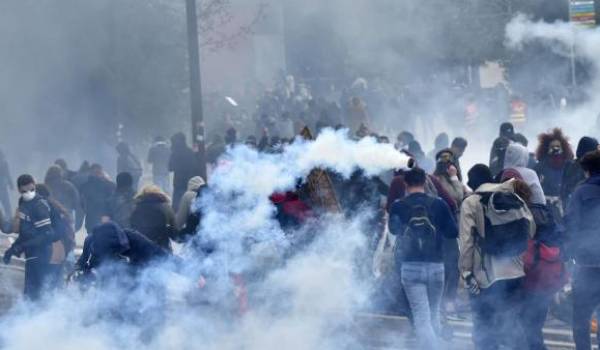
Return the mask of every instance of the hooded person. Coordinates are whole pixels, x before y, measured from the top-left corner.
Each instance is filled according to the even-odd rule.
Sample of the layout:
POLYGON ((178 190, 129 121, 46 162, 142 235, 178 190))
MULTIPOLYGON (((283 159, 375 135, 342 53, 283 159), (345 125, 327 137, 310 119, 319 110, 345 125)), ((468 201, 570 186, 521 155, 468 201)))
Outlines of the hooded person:
POLYGON ((139 232, 164 249, 171 251, 171 246, 170 240, 174 238, 176 233, 175 215, 170 205, 170 198, 156 186, 147 186, 142 191, 135 199, 135 206, 130 219, 131 228, 139 232))
POLYGON ((516 143, 511 143, 506 150, 504 162, 504 169, 502 172, 502 180, 513 178, 522 179, 529 187, 531 191, 531 203, 545 205, 546 201, 545 195, 536 172, 531 169, 527 168, 529 160, 529 153, 526 147, 516 143))
POLYGON ((191 213, 192 205, 195 199, 197 198, 199 190, 206 184, 203 178, 199 176, 195 176, 189 180, 187 190, 182 197, 179 206, 175 219, 176 227, 178 230, 182 229, 185 225, 188 218, 191 213))
POLYGON ((187 146, 185 135, 182 133, 176 133, 171 139, 171 155, 169 161, 169 170, 174 173, 173 182, 173 209, 177 210, 182 196, 186 192, 188 182, 192 177, 201 175, 201 167, 199 159, 191 148, 187 146))
POLYGON ((521 302, 522 285, 525 274, 522 253, 526 250, 528 238, 532 238, 535 232, 535 224, 531 213, 525 203, 515 192, 515 179, 499 184, 493 183, 493 177, 488 167, 482 164, 477 164, 468 171, 468 184, 475 192, 464 200, 460 210, 459 239, 460 250, 459 267, 461 275, 470 294, 470 301, 473 312, 473 339, 476 349, 499 349, 503 344, 512 349, 523 349, 525 338, 520 322, 515 322, 514 316, 519 314, 522 307, 521 302), (490 211, 490 207, 495 208, 501 205, 509 209, 494 210, 490 211), (494 220, 496 224, 492 226, 489 220, 494 220), (512 233, 508 235, 506 230, 512 233))
POLYGON ((564 205, 567 205, 570 198, 576 187, 585 180, 585 176, 584 171, 581 166, 581 160, 587 153, 592 152, 598 149, 599 145, 598 141, 595 138, 584 136, 579 141, 576 151, 576 160, 570 161, 565 168, 562 178, 561 191, 561 199, 564 205))
POLYGON ((504 153, 510 142, 514 141, 515 137, 514 127, 510 122, 506 122, 501 124, 499 132, 499 137, 494 140, 490 153, 490 157, 489 166, 492 173, 495 176, 503 170, 504 153))
POLYGON ((120 142, 116 147, 119 156, 117 160, 117 173, 122 173, 126 172, 132 175, 133 181, 133 188, 136 189, 138 188, 140 178, 141 178, 143 171, 141 163, 137 157, 132 153, 128 144, 124 142, 120 142))

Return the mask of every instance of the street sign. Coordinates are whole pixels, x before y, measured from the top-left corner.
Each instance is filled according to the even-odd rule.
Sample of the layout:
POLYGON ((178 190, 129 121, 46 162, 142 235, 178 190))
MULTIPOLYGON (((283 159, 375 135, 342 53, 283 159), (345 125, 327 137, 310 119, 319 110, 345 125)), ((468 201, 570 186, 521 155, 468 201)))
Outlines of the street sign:
POLYGON ((574 23, 579 26, 586 27, 595 27, 596 23, 595 17, 596 13, 595 8, 595 0, 569 0, 569 15, 570 21, 574 23))

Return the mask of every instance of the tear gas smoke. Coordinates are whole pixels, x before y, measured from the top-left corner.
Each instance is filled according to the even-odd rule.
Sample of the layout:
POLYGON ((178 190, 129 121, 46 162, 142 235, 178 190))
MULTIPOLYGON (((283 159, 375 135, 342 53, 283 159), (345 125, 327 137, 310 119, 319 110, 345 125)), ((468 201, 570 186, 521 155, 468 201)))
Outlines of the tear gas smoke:
POLYGON ((589 127, 595 127, 596 118, 600 110, 600 100, 595 92, 600 86, 600 78, 597 73, 600 67, 600 33, 597 29, 582 28, 570 23, 562 22, 548 23, 540 21, 532 21, 523 15, 518 15, 512 19, 506 28, 506 43, 508 47, 517 50, 535 42, 539 42, 548 46, 555 52, 568 58, 573 53, 576 59, 584 61, 591 66, 591 78, 589 82, 579 87, 587 99, 583 103, 573 108, 564 109, 548 116, 536 126, 538 131, 548 130, 549 125, 563 127, 571 138, 571 142, 576 142, 577 138, 595 132, 589 127))
MULTIPOLYGON (((366 305, 369 286, 365 279, 357 278, 357 257, 366 246, 366 236, 371 233, 363 232, 363 215, 347 220, 341 217, 329 216, 321 218, 314 242, 294 254, 289 255, 290 241, 273 218, 275 209, 267 197, 274 192, 293 189, 297 179, 304 178, 313 167, 329 168, 348 176, 355 169, 362 168, 368 174, 405 166, 408 159, 388 145, 379 144, 368 138, 358 142, 349 140, 344 131, 325 130, 315 141, 298 140, 279 154, 261 154, 244 146, 229 149, 220 167, 216 169, 210 190, 194 205, 204 213, 197 239, 200 243, 212 241, 216 248, 214 253, 204 259, 187 251, 185 271, 175 274, 169 262, 158 263, 143 271, 135 281, 120 279, 102 288, 93 288, 85 294, 72 287, 48 297, 41 305, 19 304, 0 323, 1 347, 15 350, 36 348, 87 349, 99 350, 120 348, 139 349, 274 349, 284 346, 288 349, 344 349, 355 341, 348 329, 353 313, 366 305), (235 309, 230 273, 242 273, 249 278, 250 311, 242 317, 231 317, 235 309), (195 282, 200 271, 209 281, 205 289, 199 291, 195 282), (190 302, 190 296, 199 296, 217 308, 190 302)), ((103 273, 112 280, 122 272, 109 269, 103 273)))

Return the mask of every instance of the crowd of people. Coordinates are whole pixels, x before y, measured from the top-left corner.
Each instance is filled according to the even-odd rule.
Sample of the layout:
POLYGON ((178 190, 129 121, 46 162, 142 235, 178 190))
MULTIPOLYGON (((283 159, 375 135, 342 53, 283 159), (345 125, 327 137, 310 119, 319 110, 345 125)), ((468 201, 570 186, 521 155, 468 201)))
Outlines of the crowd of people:
MULTIPOLYGON (((100 164, 83 163, 78 171, 71 170, 62 158, 55 161, 40 184, 31 175, 23 174, 13 183, 7 163, 0 152, 0 198, 4 211, 0 220, 2 232, 20 234, 3 256, 6 264, 15 256, 25 255, 25 297, 38 300, 46 289, 61 288, 65 267, 73 260, 76 231, 87 231, 82 253, 72 268, 82 271, 94 268, 107 259, 126 256, 130 264, 138 266, 172 254, 172 242, 184 242, 194 235, 202 217, 191 209, 194 201, 211 183, 201 176, 202 161, 214 166, 227 148, 242 143, 263 153, 282 152, 302 126, 310 125, 317 133, 325 127, 348 128, 353 138, 373 137, 380 143, 392 144, 415 161, 412 169, 398 169, 370 178, 357 169, 347 180, 332 172, 328 173, 343 214, 350 218, 366 210, 373 214, 363 227, 372 261, 387 248, 393 261, 386 277, 398 281, 388 292, 398 302, 404 302, 417 338, 424 349, 441 349, 451 335, 444 326, 448 318, 461 316, 461 298, 467 294, 474 325, 473 338, 476 349, 545 349, 542 330, 554 295, 570 280, 573 286, 573 330, 577 349, 590 349, 590 321, 600 301, 600 259, 596 251, 600 240, 600 152, 596 138, 582 137, 574 153, 568 139, 559 128, 540 134, 535 153, 528 152, 528 140, 509 123, 502 123, 498 137, 491 144, 489 163, 473 165, 470 169, 461 168, 461 158, 468 147, 467 139, 442 133, 435 137, 433 150, 426 152, 410 131, 403 131, 394 139, 375 133, 363 99, 351 96, 344 111, 337 105, 309 98, 306 90, 297 91, 289 80, 284 95, 268 95, 258 105, 259 120, 257 132, 240 141, 235 124, 227 125, 224 137, 216 136, 206 146, 205 157, 188 145, 184 133, 175 134, 170 140, 156 136, 145 161, 151 166, 151 177, 144 177, 144 164, 123 141, 117 145, 117 174, 114 182, 100 164), (8 199, 15 184, 20 196, 15 216, 8 199), (281 120, 271 120, 273 114, 282 116, 281 120), (292 121, 290 112, 300 117, 292 121)), ((269 198, 277 210, 274 217, 285 231, 292 231, 324 210, 310 200, 305 184, 287 193, 275 193, 269 198)))

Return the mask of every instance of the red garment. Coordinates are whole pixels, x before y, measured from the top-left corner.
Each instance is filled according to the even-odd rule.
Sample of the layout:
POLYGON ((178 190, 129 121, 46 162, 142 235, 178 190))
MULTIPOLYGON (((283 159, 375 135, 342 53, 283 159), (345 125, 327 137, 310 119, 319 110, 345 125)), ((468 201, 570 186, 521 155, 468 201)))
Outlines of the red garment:
POLYGON ((404 198, 406 194, 406 186, 404 180, 404 175, 400 174, 394 177, 391 182, 390 187, 388 194, 387 200, 386 209, 389 213, 389 211, 393 202, 398 199, 404 198))
POLYGON ((529 240, 528 244, 528 248, 523 257, 525 274, 524 289, 531 291, 539 291, 553 293, 559 290, 565 285, 568 279, 568 275, 560 256, 560 248, 548 246, 542 243, 537 243, 533 240, 529 240))
POLYGON ((273 204, 280 206, 284 213, 296 219, 300 224, 304 223, 308 219, 313 216, 311 209, 307 204, 300 200, 299 196, 295 193, 289 191, 285 193, 276 193, 272 194, 269 198, 273 204))

